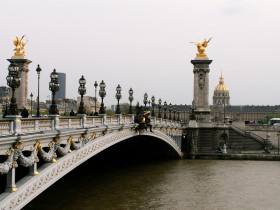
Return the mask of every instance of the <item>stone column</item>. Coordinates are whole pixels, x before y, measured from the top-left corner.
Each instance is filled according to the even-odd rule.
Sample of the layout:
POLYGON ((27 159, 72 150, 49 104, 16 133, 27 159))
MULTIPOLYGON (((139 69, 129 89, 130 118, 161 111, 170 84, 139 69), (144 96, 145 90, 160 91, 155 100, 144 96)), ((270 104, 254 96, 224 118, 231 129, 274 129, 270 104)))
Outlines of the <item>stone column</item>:
POLYGON ((7 175, 7 179, 6 192, 15 192, 17 189, 15 182, 15 169, 13 165, 12 170, 11 168, 7 175))
POLYGON ((196 106, 195 113, 199 122, 209 122, 210 120, 209 96, 209 71, 210 73, 209 65, 211 64, 212 60, 210 60, 206 57, 197 57, 193 60, 191 60, 191 62, 194 66, 193 72, 194 74, 194 92, 193 97, 194 103, 196 106))
POLYGON ((28 96, 28 74, 29 70, 28 67, 31 62, 30 60, 22 58, 13 58, 11 59, 6 59, 11 63, 13 63, 18 65, 20 69, 20 76, 21 80, 19 88, 18 87, 15 91, 15 96, 17 104, 19 109, 23 109, 24 107, 28 108, 27 100, 28 96))

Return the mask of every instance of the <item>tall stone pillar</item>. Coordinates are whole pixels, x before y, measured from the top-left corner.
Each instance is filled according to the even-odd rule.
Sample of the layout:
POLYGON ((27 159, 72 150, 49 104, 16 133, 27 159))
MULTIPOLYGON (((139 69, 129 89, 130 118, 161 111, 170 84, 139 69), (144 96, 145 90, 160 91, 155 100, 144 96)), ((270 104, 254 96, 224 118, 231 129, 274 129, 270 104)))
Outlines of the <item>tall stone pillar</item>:
POLYGON ((28 75, 29 69, 28 67, 29 65, 32 61, 29 60, 24 58, 13 58, 9 59, 6 59, 11 63, 17 64, 20 69, 20 76, 21 80, 19 88, 18 87, 15 91, 15 96, 17 104, 19 109, 23 109, 24 107, 28 108, 27 100, 28 96, 28 75))
POLYGON ((190 61, 194 67, 193 71, 194 75, 194 91, 193 98, 194 102, 193 102, 196 107, 194 111, 196 115, 196 118, 198 122, 207 122, 207 124, 210 120, 209 96, 209 73, 210 71, 209 66, 213 60, 209 60, 208 57, 196 57, 195 59, 190 61))

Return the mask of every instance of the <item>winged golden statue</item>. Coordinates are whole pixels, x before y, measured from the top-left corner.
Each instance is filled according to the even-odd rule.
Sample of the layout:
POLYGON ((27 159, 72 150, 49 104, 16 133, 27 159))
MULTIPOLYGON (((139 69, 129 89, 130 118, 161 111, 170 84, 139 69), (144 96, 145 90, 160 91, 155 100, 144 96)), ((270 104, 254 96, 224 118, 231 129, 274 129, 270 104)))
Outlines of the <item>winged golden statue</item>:
POLYGON ((14 56, 19 57, 24 57, 25 55, 25 46, 28 41, 27 37, 25 36, 27 35, 23 35, 20 39, 19 37, 14 38, 12 37, 13 44, 15 45, 14 54, 14 56), (24 38, 26 38, 26 40, 24 43, 24 38))
POLYGON ((199 57, 207 57, 207 54, 205 52, 206 48, 208 45, 208 44, 212 38, 212 37, 208 40, 204 39, 204 41, 200 42, 189 42, 191 43, 195 43, 193 44, 197 45, 197 47, 198 53, 196 54, 198 58, 199 57))

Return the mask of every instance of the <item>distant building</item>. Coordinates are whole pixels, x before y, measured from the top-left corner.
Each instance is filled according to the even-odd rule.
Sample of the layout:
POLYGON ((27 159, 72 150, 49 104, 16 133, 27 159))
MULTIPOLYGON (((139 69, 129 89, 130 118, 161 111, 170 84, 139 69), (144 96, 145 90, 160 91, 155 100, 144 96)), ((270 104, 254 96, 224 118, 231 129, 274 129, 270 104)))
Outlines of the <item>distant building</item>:
POLYGON ((229 90, 225 84, 224 82, 224 78, 222 74, 221 74, 219 83, 215 88, 213 98, 213 106, 218 105, 224 105, 224 104, 228 106, 229 104, 230 106, 230 101, 229 90))
POLYGON ((213 104, 214 105, 210 106, 211 112, 211 120, 214 122, 223 122, 223 119, 227 120, 240 121, 247 121, 251 120, 258 121, 262 121, 266 122, 270 118, 278 116, 280 113, 280 106, 275 106, 243 105, 233 105, 235 106, 230 105, 230 101, 229 90, 225 84, 223 75, 221 75, 219 83, 215 88, 213 96, 213 104))
MULTIPOLYGON (((85 107, 87 113, 89 114, 93 112, 95 112, 95 99, 96 101, 96 109, 98 113, 99 111, 100 105, 96 98, 95 97, 87 96, 83 96, 84 107, 85 107)), ((81 101, 81 97, 77 97, 77 111, 81 101)))
POLYGON ((11 88, 9 87, 4 86, 0 86, 0 97, 3 98, 4 96, 4 98, 8 96, 9 97, 11 97, 12 93, 11 88))
POLYGON ((55 97, 54 99, 56 100, 61 99, 65 99, 66 97, 66 74, 64 73, 57 73, 58 75, 59 90, 60 91, 56 92, 55 97))

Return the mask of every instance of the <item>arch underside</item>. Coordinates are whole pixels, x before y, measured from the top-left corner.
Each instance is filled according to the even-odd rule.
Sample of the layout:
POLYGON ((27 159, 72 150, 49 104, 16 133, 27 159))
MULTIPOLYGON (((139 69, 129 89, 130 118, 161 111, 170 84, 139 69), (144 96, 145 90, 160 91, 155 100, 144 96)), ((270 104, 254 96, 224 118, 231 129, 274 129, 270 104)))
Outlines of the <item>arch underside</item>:
MULTIPOLYGON (((92 157, 106 149, 120 142, 134 137, 139 135, 134 131, 130 130, 120 131, 111 133, 99 138, 93 140, 89 142, 81 148, 73 151, 65 156, 57 159, 56 163, 47 163, 41 166, 38 170, 39 174, 36 176, 31 176, 25 177, 21 180, 16 183, 18 190, 15 192, 8 194, 6 198, 3 199, 2 203, 4 204, 1 208, 8 209, 20 209, 28 203, 50 186, 77 167, 92 157)), ((161 140, 168 144, 178 155, 178 158, 181 154, 180 149, 173 139, 165 134, 159 131, 154 129, 153 132, 146 132, 140 135, 147 136, 151 136, 161 140)))

